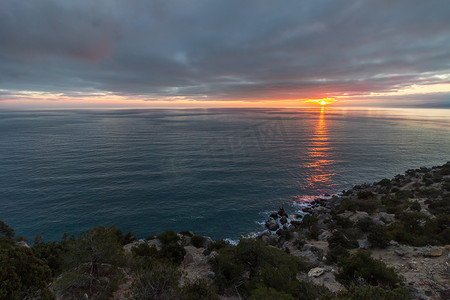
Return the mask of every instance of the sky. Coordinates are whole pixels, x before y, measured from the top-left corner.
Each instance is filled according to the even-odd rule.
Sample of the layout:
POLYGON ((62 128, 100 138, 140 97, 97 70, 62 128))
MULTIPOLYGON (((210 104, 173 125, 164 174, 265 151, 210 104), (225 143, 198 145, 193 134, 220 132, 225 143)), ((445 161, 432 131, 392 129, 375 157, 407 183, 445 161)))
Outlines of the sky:
POLYGON ((332 106, 384 106, 450 108, 450 0, 312 0, 308 1, 272 0, 37 0, 30 1, 0 0, 0 108, 139 107, 295 107, 314 105, 323 99, 332 106))

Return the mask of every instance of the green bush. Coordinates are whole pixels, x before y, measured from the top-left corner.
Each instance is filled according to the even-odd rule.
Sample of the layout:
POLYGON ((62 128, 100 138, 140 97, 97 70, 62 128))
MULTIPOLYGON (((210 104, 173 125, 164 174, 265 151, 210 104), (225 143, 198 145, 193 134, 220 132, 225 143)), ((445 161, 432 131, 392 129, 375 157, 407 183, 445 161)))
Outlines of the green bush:
POLYGON ((354 286, 369 285, 378 286, 391 289, 393 288, 402 281, 400 276, 398 276, 392 268, 388 268, 382 261, 371 258, 369 251, 359 249, 356 253, 346 258, 341 259, 338 264, 340 271, 336 275, 336 280, 348 287, 354 286))
POLYGON ((238 289, 240 293, 247 297, 250 296, 252 290, 256 289, 258 284, 262 284, 269 288, 296 296, 299 292, 299 287, 296 278, 296 273, 307 270, 307 264, 295 257, 275 248, 267 247, 260 240, 250 239, 242 239, 237 246, 233 246, 229 245, 218 250, 219 255, 217 256, 214 264, 215 282, 221 293, 228 289, 233 291, 238 289))
POLYGON ((358 200, 359 199, 368 199, 373 197, 375 195, 370 191, 361 191, 357 193, 358 200))
POLYGON ((209 255, 212 251, 216 251, 229 245, 230 245, 230 243, 222 239, 222 240, 213 241, 213 242, 209 244, 207 248, 204 252, 203 254, 205 255, 209 255))
POLYGON ((180 231, 179 233, 185 236, 192 237, 193 236, 192 232, 188 231, 180 231))
POLYGON ((169 299, 176 299, 179 297, 178 284, 182 273, 174 266, 170 264, 156 263, 152 268, 144 270, 143 272, 137 275, 131 286, 132 299, 139 300, 169 299))
POLYGON ((290 294, 278 291, 274 288, 268 287, 262 284, 258 284, 251 292, 250 300, 271 300, 275 299, 284 300, 294 300, 295 298, 290 294))
POLYGON ((0 248, 0 299, 37 299, 39 296, 45 299, 54 299, 53 294, 48 290, 47 286, 52 280, 50 268, 42 261, 35 257, 31 249, 24 247, 11 246, 6 248, 0 248))
POLYGON ((386 290, 376 286, 368 286, 366 287, 352 287, 347 291, 339 293, 333 300, 395 300, 411 300, 413 299, 411 294, 407 288, 403 287, 396 288, 392 290, 386 290))
POLYGON ((364 232, 371 232, 375 230, 376 226, 376 225, 370 217, 366 217, 361 219, 356 224, 359 229, 364 232))
POLYGON ((409 207, 410 210, 415 211, 419 211, 421 210, 421 206, 418 201, 414 201, 409 207))
POLYGON ((342 258, 344 258, 350 255, 348 250, 342 246, 340 245, 338 245, 334 247, 331 247, 326 256, 326 263, 328 264, 332 264, 336 263, 342 258))
POLYGON ((181 300, 219 300, 219 297, 217 293, 217 289, 214 285, 210 285, 203 279, 197 279, 193 281, 188 281, 183 287, 181 291, 181 300))
POLYGON ((389 179, 385 178, 380 181, 375 184, 377 185, 387 187, 389 187, 387 188, 391 187, 391 181, 389 179))
POLYGON ((193 235, 191 239, 191 241, 192 245, 196 247, 197 248, 201 248, 203 245, 206 239, 202 236, 198 235, 193 235))
POLYGON ((347 249, 358 248, 359 246, 358 242, 354 239, 349 239, 343 232, 339 230, 335 230, 332 235, 328 238, 329 248, 334 248, 340 246, 347 249))
POLYGON ((55 292, 61 297, 65 299, 77 299, 86 294, 91 298, 100 299, 107 299, 117 287, 119 281, 123 275, 119 268, 125 265, 126 261, 122 245, 118 238, 116 231, 112 228, 107 228, 103 226, 98 226, 82 234, 78 239, 68 242, 67 246, 68 251, 64 254, 66 272, 55 282, 55 292))
POLYGON ((310 230, 316 223, 317 225, 318 219, 318 218, 309 214, 306 214, 302 219, 300 225, 301 228, 306 228, 310 230))
POLYGON ((167 245, 163 245, 160 251, 162 257, 177 265, 179 265, 183 260, 186 253, 185 248, 180 245, 176 243, 172 243, 167 245))
POLYGON ((385 249, 389 244, 390 240, 382 226, 375 226, 368 235, 367 237, 369 242, 371 243, 372 247, 385 249))
POLYGON ((164 245, 168 245, 174 243, 176 243, 179 239, 177 235, 174 231, 170 230, 169 230, 157 235, 158 240, 164 245))

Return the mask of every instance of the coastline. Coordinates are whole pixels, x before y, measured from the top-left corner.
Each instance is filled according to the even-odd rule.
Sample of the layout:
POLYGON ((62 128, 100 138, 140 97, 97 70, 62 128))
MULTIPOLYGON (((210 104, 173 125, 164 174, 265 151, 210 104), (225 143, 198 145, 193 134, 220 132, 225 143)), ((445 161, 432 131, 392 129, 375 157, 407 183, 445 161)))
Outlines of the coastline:
MULTIPOLYGON (((108 294, 108 299, 148 299, 136 297, 149 281, 162 276, 169 270, 173 276, 170 289, 159 293, 170 292, 167 299, 241 299, 241 294, 251 298, 261 295, 284 299, 304 298, 309 299, 342 299, 371 296, 380 299, 391 299, 396 295, 401 299, 448 299, 450 295, 448 269, 450 262, 450 206, 450 161, 442 166, 408 170, 403 174, 371 184, 360 184, 339 194, 315 198, 301 206, 301 214, 288 215, 283 206, 271 213, 263 231, 241 239, 235 246, 223 240, 214 241, 210 238, 185 231, 177 233, 170 231, 138 240, 132 233, 125 234, 114 227, 98 226, 78 237, 65 237, 62 241, 46 243, 37 237, 32 248, 20 238, 14 238, 14 231, 1 221, 0 250, 17 251, 30 257, 27 261, 46 274, 41 285, 32 289, 27 287, 22 292, 55 295, 57 299, 67 299, 68 292, 74 297, 89 299, 108 294), (91 279, 83 285, 73 282, 74 273, 91 279), (72 256, 72 265, 64 263, 68 256, 72 256), (195 293, 195 298, 186 298, 186 293, 195 293), (276 281, 273 276, 283 276, 283 281, 276 281), (198 293, 206 293, 208 298, 200 298, 198 293), (254 274, 252 265, 260 270, 254 274), (260 284, 254 286, 254 279, 260 284)), ((28 276, 28 272, 16 276, 28 276)))

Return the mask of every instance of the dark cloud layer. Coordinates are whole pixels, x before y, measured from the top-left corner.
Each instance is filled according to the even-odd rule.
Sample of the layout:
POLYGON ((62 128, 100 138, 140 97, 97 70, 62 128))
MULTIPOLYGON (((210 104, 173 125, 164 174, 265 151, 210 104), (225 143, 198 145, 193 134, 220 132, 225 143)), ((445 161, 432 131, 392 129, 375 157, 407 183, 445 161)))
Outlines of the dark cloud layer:
POLYGON ((76 0, 36 0, 30 1, 2 0, 0 4, 0 90, 28 90, 58 93, 89 93, 101 91, 122 95, 152 99, 182 96, 202 100, 227 100, 292 99, 345 95, 366 95, 370 93, 391 91, 414 84, 430 84, 448 82, 449 77, 439 75, 450 74, 450 2, 442 0, 351 0, 278 1, 268 0, 232 0, 222 1, 200 0, 76 0))

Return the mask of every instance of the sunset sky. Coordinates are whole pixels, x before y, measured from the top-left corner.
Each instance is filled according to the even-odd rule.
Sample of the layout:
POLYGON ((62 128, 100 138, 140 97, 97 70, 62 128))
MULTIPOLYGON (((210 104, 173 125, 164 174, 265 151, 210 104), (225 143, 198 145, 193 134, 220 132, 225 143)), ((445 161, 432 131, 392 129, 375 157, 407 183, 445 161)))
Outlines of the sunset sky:
POLYGON ((131 107, 289 107, 319 105, 314 101, 322 99, 333 106, 382 106, 450 108, 450 0, 316 0, 312 1, 234 0, 221 1, 209 0, 36 0, 30 1, 2 0, 0 4, 0 108, 131 107))

